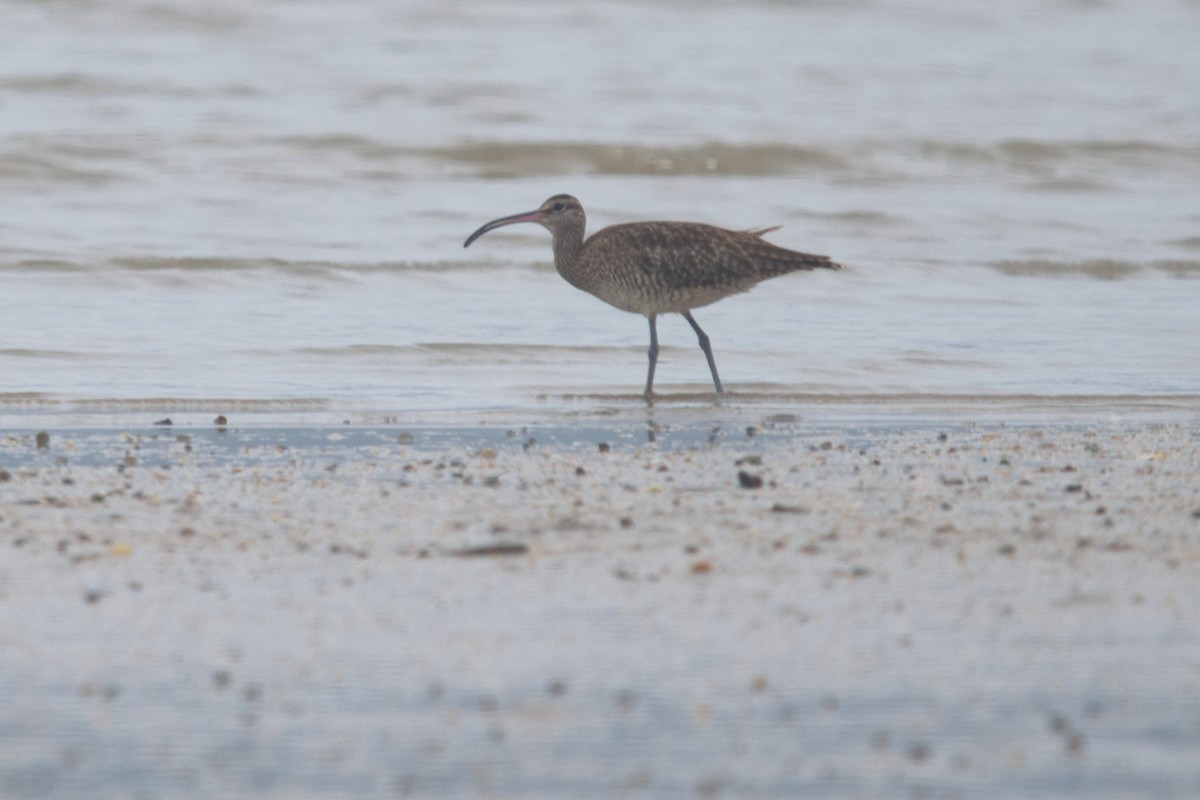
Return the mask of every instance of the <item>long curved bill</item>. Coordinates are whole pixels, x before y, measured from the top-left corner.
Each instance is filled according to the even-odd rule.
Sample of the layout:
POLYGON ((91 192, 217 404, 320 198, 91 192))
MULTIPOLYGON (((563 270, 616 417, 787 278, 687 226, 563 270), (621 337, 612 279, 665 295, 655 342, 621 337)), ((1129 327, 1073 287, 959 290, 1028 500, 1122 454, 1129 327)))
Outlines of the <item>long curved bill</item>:
POLYGON ((542 217, 542 213, 540 209, 534 211, 526 212, 496 219, 486 223, 469 236, 464 243, 464 248, 468 247, 479 237, 490 231, 503 226, 516 223, 527 222, 538 222, 542 217))

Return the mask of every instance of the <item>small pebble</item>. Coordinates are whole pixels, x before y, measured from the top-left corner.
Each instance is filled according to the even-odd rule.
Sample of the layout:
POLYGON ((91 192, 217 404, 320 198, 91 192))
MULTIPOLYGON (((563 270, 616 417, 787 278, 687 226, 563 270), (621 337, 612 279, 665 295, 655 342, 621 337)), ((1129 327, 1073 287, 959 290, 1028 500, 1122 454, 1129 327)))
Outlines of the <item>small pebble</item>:
POLYGON ((763 480, 761 476, 743 471, 739 471, 737 474, 738 481, 740 486, 745 489, 756 489, 761 488, 763 484, 763 480))
POLYGON ((449 553, 449 555, 457 557, 486 557, 523 555, 529 552, 528 546, 522 543, 497 543, 493 544, 462 548, 449 553))
POLYGON ((908 757, 913 761, 918 763, 927 761, 931 755, 931 751, 928 745, 918 743, 913 745, 908 748, 908 757))

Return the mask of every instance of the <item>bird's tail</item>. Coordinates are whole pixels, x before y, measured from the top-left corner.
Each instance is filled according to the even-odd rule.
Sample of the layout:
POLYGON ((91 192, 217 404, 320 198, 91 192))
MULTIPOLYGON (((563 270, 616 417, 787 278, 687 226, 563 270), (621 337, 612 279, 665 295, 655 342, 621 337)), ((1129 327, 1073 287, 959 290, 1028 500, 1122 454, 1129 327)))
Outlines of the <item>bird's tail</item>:
MULTIPOLYGON (((751 249, 753 257, 766 276, 774 276, 802 270, 811 270, 820 268, 838 270, 843 266, 831 260, 828 256, 805 253, 786 249, 765 241, 756 241, 751 249)), ((742 232, 748 234, 759 240, 766 234, 779 230, 782 226, 777 225, 768 227, 748 229, 742 232)))
POLYGON ((835 262, 828 256, 785 250, 787 256, 768 259, 768 265, 774 265, 777 269, 777 274, 782 274, 794 271, 803 270, 823 269, 840 270, 844 267, 840 264, 835 262))

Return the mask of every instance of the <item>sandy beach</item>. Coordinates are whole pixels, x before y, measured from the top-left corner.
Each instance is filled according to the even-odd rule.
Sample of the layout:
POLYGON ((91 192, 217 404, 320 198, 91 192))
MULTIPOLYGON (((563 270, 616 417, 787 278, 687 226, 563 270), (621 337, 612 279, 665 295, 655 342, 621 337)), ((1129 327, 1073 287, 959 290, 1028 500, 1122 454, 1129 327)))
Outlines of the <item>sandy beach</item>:
POLYGON ((0 450, 0 680, 1 794, 6 797, 564 797, 1193 797, 1200 791, 1200 433, 1195 423, 953 424, 812 429, 784 415, 723 429, 600 426, 575 440, 536 429, 411 430, 393 426, 49 430, 40 450, 35 430, 9 433, 0 450))

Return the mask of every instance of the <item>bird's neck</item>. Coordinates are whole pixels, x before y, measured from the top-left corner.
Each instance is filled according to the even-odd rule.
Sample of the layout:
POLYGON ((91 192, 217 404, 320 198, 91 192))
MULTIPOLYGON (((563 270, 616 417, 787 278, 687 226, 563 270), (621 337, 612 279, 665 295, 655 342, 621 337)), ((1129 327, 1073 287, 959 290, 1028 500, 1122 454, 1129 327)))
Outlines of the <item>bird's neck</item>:
POLYGON ((584 230, 582 226, 554 232, 553 243, 554 260, 556 269, 562 277, 577 288, 588 290, 585 272, 583 268, 581 256, 584 243, 584 230))

